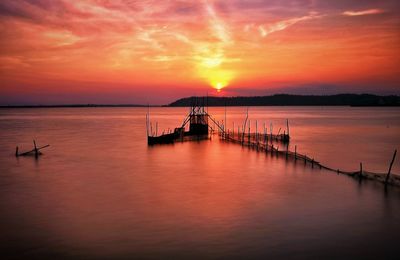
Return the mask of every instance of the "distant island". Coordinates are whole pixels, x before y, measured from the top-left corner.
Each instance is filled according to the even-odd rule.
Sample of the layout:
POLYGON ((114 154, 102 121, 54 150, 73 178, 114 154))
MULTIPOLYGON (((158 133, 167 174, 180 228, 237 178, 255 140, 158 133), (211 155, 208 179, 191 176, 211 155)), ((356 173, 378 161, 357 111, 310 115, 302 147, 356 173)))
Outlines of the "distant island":
MULTIPOLYGON (((329 95, 325 96, 321 95, 301 95, 279 94, 267 96, 239 97, 200 97, 209 106, 375 106, 373 107, 382 106, 400 106, 400 96, 393 95, 387 96, 382 96, 367 94, 345 94, 329 95)), ((191 105, 197 97, 186 97, 178 100, 168 105, 171 107, 186 107, 191 105)))
POLYGON ((198 97, 188 97, 179 99, 167 105, 159 105, 127 104, 68 104, 46 105, 0 105, 0 108, 69 108, 120 107, 189 107, 196 99, 204 100, 204 103, 209 106, 360 106, 383 107, 396 106, 400 106, 400 96, 392 95, 383 96, 368 94, 350 94, 324 95, 302 95, 280 94, 268 96, 247 96, 225 97, 206 96, 198 97))

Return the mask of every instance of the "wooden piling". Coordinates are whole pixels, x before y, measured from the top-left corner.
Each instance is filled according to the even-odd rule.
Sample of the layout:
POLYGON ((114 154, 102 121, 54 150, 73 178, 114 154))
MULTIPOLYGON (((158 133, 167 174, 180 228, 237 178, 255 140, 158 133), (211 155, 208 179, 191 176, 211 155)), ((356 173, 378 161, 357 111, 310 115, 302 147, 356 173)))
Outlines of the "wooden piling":
POLYGON ((17 158, 19 156, 18 151, 19 150, 18 146, 16 146, 16 150, 15 155, 17 158))
POLYGON ((295 161, 297 161, 297 145, 295 145, 295 153, 294 158, 295 156, 295 161))
POLYGON ((38 151, 35 140, 33 140, 35 155, 35 157, 38 157, 38 151))
POLYGON ((396 149, 393 155, 393 157, 389 167, 388 173, 385 180, 385 185, 389 184, 388 183, 389 178, 391 173, 391 171, 394 161, 396 157, 397 151, 397 149, 396 149))
POLYGON ((287 135, 290 136, 289 131, 289 123, 287 118, 287 135))

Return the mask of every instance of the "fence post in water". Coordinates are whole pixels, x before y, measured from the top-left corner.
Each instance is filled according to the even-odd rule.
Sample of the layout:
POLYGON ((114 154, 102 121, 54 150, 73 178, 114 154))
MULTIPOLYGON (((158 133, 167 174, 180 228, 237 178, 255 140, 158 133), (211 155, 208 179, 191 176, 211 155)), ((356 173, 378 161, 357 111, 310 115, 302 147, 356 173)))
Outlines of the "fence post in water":
POLYGON ((359 176, 360 180, 361 180, 363 176, 362 177, 363 169, 362 162, 360 162, 360 169, 359 176))
POLYGON ((295 155, 294 158, 295 156, 295 161, 297 161, 297 145, 295 145, 295 155))
POLYGON ((258 122, 256 119, 255 126, 255 142, 258 143, 258 135, 257 137, 258 129, 258 122))
POLYGON ((16 147, 16 151, 15 156, 18 157, 19 156, 18 151, 19 149, 17 145, 16 147))
POLYGON ((289 137, 290 136, 289 131, 289 123, 287 118, 287 136, 289 137))
POLYGON ((393 155, 392 161, 391 161, 388 173, 385 180, 385 186, 387 185, 390 175, 393 164, 397 153, 397 149, 396 149, 393 155))
POLYGON ((250 147, 251 135, 251 120, 249 120, 248 136, 248 143, 250 147))
POLYGON ((35 153, 35 157, 38 157, 38 151, 35 140, 33 140, 35 153))

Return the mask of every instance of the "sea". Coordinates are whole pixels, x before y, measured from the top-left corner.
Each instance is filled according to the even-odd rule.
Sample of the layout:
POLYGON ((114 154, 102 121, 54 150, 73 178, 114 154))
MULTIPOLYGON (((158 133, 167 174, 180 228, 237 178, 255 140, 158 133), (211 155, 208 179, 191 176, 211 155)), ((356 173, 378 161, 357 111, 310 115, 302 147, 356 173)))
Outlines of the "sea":
MULTIPOLYGON (((146 128, 146 114, 149 113, 152 131, 161 134, 180 126, 189 112, 189 108, 155 107, 100 107, 76 108, 0 108, 0 254, 2 259, 391 259, 399 256, 400 228, 400 188, 384 185, 378 182, 353 178, 296 161, 220 140, 217 134, 207 140, 148 146, 146 128), (42 150, 42 156, 15 157, 16 145, 21 153, 33 148, 33 139, 38 146, 51 145, 42 150)), ((289 149, 304 154, 334 169, 358 172, 361 162, 365 171, 387 173, 395 150, 400 148, 400 108, 336 107, 208 107, 207 112, 227 128, 235 132, 243 126, 247 111, 252 131, 274 133, 286 131, 288 121, 291 135, 289 149)), ((391 174, 400 174, 400 158, 396 157, 391 174)))

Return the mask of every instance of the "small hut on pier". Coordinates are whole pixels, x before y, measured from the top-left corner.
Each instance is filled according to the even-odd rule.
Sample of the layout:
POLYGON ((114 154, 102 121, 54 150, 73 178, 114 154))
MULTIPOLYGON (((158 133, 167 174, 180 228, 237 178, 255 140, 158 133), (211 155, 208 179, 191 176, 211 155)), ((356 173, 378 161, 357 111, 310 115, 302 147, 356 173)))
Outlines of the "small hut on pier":
MULTIPOLYGON (((148 145, 171 143, 178 141, 193 140, 197 140, 208 139, 209 129, 208 121, 209 117, 205 109, 204 102, 201 105, 196 102, 191 106, 189 115, 186 117, 181 126, 174 129, 174 132, 160 135, 149 134, 149 129, 148 132, 148 145), (187 124, 189 124, 189 130, 185 131, 187 124)), ((147 128, 149 124, 147 116, 147 128)))

